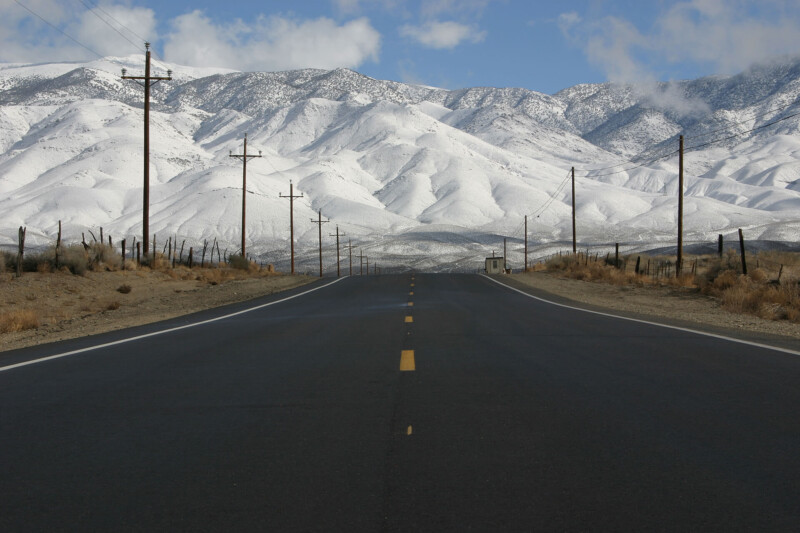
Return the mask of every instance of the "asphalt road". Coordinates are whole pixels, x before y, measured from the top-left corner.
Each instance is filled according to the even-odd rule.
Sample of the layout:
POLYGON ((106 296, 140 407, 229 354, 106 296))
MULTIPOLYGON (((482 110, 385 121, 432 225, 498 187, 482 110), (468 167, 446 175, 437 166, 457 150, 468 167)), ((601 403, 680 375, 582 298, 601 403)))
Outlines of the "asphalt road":
MULTIPOLYGON (((478 275, 407 275, 348 278, 305 295, 236 316, 0 372, 0 531, 800 531, 800 356, 679 331, 571 310, 533 300, 478 275)), ((229 309, 156 326, 0 355, 0 367, 225 314, 229 309)))

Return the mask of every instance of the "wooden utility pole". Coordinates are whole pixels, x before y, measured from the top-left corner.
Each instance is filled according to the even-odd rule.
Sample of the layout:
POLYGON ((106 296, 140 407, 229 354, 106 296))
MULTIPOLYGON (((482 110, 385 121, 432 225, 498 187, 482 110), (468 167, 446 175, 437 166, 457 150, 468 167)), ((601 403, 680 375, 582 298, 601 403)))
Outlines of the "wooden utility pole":
POLYGON ((528 230, 527 225, 528 219, 527 214, 524 219, 524 272, 528 272, 528 230))
POLYGON ((364 258, 363 255, 363 249, 360 249, 360 268, 359 275, 363 275, 364 258))
POLYGON ((351 240, 349 238, 348 241, 348 245, 345 247, 348 248, 349 254, 349 275, 352 276, 353 274, 352 251, 355 246, 351 244, 351 240))
POLYGON ((244 139, 244 145, 243 154, 233 154, 229 150, 229 157, 234 158, 238 158, 243 161, 242 200, 242 219, 241 252, 242 258, 246 257, 245 239, 246 235, 246 187, 247 165, 248 158, 258 158, 262 157, 262 153, 259 149, 258 155, 247 155, 247 135, 245 132, 244 139))
POLYGON ((503 250, 504 250, 503 257, 504 261, 503 266, 504 273, 508 272, 507 271, 507 238, 504 237, 503 242, 504 245, 503 250))
POLYGON ((149 235, 149 124, 150 102, 150 87, 160 81, 168 81, 172 80, 172 70, 167 70, 167 77, 151 76, 151 58, 150 43, 146 42, 145 72, 145 76, 127 76, 127 70, 122 68, 122 79, 127 79, 134 80, 144 87, 144 167, 143 190, 143 233, 144 253, 146 257, 148 253, 149 235))
POLYGON ((677 249, 676 272, 676 278, 681 275, 683 255, 683 202, 684 180, 684 138, 682 134, 679 139, 679 173, 678 196, 678 226, 677 249))
POLYGON ((573 167, 571 168, 572 196, 572 242, 573 254, 576 254, 577 250, 576 241, 576 216, 575 193, 575 168, 573 167))
POLYGON ((280 194, 279 195, 280 198, 288 198, 290 203, 290 243, 291 265, 291 274, 295 274, 295 263, 294 259, 295 257, 294 249, 293 212, 293 202, 294 198, 302 198, 304 194, 296 195, 293 194, 293 185, 290 179, 290 191, 288 196, 280 194))
POLYGON ((318 220, 311 219, 311 222, 318 224, 319 234, 319 277, 323 277, 322 247, 322 233, 321 229, 323 224, 329 222, 329 220, 323 221, 321 217, 321 208, 318 212, 318 220))
MULTIPOLYGON (((335 234, 336 239, 337 261, 337 277, 341 277, 340 268, 340 236, 345 236, 345 233, 340 234, 339 229, 337 224, 336 229, 336 234, 335 234)), ((334 235, 330 234, 329 236, 333 237, 334 235)))

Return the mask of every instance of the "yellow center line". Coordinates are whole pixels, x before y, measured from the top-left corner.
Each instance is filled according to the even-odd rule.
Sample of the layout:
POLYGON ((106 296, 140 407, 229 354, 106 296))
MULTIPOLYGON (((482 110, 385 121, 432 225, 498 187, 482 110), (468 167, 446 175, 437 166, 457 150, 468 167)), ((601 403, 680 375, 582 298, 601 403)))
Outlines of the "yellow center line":
POLYGON ((400 367, 400 371, 415 371, 415 367, 414 350, 402 350, 401 355, 400 367))
POLYGON ((407 429, 407 435, 412 435, 413 431, 413 429, 411 425, 409 425, 407 429))
POLYGON ((411 316, 406 316, 405 319, 405 323, 413 323, 413 317, 411 316))
POLYGON ((414 295, 414 292, 412 291, 410 291, 409 295, 412 296, 414 295))
POLYGON ((414 305, 413 302, 408 302, 408 306, 411 307, 414 305))

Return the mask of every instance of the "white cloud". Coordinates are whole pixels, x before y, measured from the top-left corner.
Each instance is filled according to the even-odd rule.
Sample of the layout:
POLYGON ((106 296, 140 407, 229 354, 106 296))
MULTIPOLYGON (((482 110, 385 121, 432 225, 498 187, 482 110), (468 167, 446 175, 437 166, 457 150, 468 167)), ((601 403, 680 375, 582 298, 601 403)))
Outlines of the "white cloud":
POLYGON ((155 39, 155 16, 152 9, 103 4, 102 9, 77 11, 65 8, 63 0, 29 0, 24 3, 30 11, 13 2, 0 2, 0 60, 12 62, 28 62, 94 59, 96 53, 100 55, 127 55, 143 48, 143 43, 139 43, 139 39, 119 26, 116 21, 128 27, 136 28, 137 33, 148 39, 155 39), (136 45, 126 42, 110 25, 125 34, 136 45), (60 28, 60 32, 52 28, 50 24, 60 28), (102 17, 108 24, 97 18, 102 17))
POLYGON ((341 25, 326 17, 300 21, 274 16, 260 16, 250 24, 240 20, 227 24, 216 24, 199 10, 174 18, 171 32, 165 40, 164 55, 166 60, 192 66, 212 66, 246 70, 282 70, 300 68, 318 68, 357 67, 369 60, 378 61, 381 37, 366 18, 359 18, 341 25))
POLYGON ((762 0, 756 5, 745 0, 688 0, 676 3, 660 13, 650 28, 642 30, 626 19, 615 17, 605 17, 599 20, 583 21, 576 12, 564 13, 558 19, 558 26, 568 38, 583 48, 589 60, 604 70, 611 81, 623 82, 652 80, 655 76, 652 65, 665 64, 696 64, 707 68, 715 73, 730 74, 743 70, 755 62, 766 60, 774 56, 800 53, 800 4, 795 0, 762 0))
POLYGON ((420 26, 406 25, 401 27, 399 31, 402 36, 411 38, 425 46, 436 49, 452 49, 466 41, 476 43, 483 41, 486 36, 486 31, 480 31, 473 27, 451 21, 440 22, 436 21, 429 21, 420 26))

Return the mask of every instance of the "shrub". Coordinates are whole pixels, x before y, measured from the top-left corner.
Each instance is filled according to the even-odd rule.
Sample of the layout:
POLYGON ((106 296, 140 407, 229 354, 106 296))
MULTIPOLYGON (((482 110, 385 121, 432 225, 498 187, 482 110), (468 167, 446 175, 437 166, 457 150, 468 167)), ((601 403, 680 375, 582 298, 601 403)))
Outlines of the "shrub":
POLYGON ((60 255, 60 264, 61 268, 66 267, 71 272, 76 275, 83 275, 87 272, 89 265, 89 257, 87 252, 82 245, 72 245, 63 248, 60 255))
POLYGON ((131 286, 127 284, 123 284, 117 288, 117 291, 121 293, 122 294, 128 294, 131 292, 132 288, 131 286))
POLYGON ((25 330, 39 328, 39 319, 37 313, 32 310, 18 310, 0 313, 0 333, 24 331, 25 330))
POLYGON ((228 261, 228 265, 233 268, 241 270, 249 270, 251 263, 247 258, 241 255, 231 255, 228 261))

